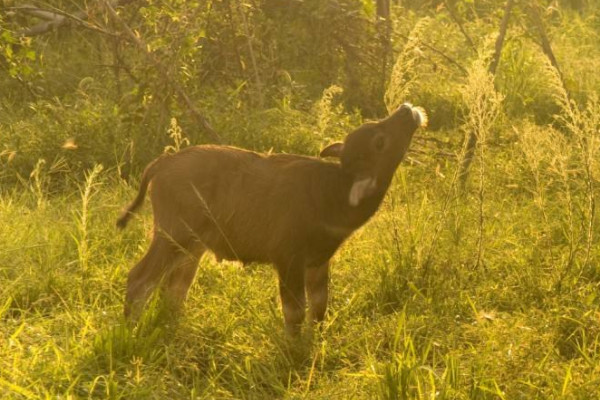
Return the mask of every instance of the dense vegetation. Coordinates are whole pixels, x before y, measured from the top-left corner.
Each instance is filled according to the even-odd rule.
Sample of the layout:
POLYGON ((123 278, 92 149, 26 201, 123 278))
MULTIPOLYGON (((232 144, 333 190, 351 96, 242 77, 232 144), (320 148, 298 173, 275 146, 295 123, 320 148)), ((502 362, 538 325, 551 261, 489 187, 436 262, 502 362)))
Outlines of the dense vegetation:
POLYGON ((61 0, 22 2, 3 0, 0 11, 0 398, 182 398, 587 399, 600 398, 600 132, 600 6, 595 1, 405 0, 394 2, 362 0, 247 1, 90 1, 85 3, 61 0), (426 108, 430 118, 429 130, 419 132, 378 215, 343 246, 333 261, 328 319, 319 330, 306 325, 302 339, 289 339, 284 333, 274 273, 270 267, 219 263, 206 255, 182 317, 165 316, 157 298, 137 327, 128 326, 121 316, 126 273, 146 249, 152 220, 148 206, 125 232, 117 234, 113 224, 121 207, 133 197, 143 165, 159 154, 192 144, 217 142, 259 150, 315 155, 328 142, 339 139, 366 119, 381 118, 406 100, 426 108))

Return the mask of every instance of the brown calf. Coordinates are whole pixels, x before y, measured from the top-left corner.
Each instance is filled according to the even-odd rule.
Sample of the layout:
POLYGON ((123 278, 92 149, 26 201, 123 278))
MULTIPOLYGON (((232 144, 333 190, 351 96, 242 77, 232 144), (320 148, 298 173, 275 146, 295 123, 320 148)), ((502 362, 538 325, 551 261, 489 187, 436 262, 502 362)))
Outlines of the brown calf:
POLYGON ((206 145, 187 148, 176 154, 161 156, 146 167, 137 197, 127 208, 117 222, 117 227, 124 228, 133 212, 142 204, 149 185, 154 217, 154 233, 150 249, 128 275, 125 314, 138 314, 150 294, 161 282, 168 299, 177 307, 183 302, 195 275, 200 257, 208 249, 221 259, 274 264, 278 272, 280 292, 286 329, 291 334, 297 334, 304 319, 307 293, 311 315, 314 322, 323 320, 327 305, 328 293, 329 260, 344 241, 376 212, 405 153, 417 128, 425 123, 425 113, 405 103, 389 117, 378 122, 366 123, 348 135, 344 143, 331 144, 321 152, 321 157, 338 157, 341 163, 328 162, 317 158, 296 155, 276 154, 266 155, 231 147, 206 145))

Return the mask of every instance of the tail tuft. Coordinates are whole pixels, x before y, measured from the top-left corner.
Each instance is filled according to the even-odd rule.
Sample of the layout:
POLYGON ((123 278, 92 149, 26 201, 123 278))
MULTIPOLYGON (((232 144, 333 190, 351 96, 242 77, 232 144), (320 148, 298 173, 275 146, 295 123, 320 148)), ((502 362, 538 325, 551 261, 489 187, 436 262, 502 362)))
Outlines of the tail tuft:
POLYGON ((126 227, 129 220, 131 216, 131 213, 127 210, 125 210, 117 220, 116 225, 116 227, 120 230, 124 229, 126 227))

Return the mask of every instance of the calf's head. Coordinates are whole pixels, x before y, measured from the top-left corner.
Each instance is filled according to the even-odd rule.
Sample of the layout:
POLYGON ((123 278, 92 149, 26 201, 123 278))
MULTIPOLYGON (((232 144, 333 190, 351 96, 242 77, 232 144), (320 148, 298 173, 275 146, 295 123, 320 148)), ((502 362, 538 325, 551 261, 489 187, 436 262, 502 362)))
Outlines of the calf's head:
POLYGON ((418 127, 426 125, 427 117, 424 111, 418 107, 414 107, 409 104, 403 104, 390 116, 378 122, 367 122, 348 135, 343 143, 334 143, 321 151, 320 157, 336 157, 340 159, 342 170, 351 176, 353 181, 348 198, 349 204, 354 207, 360 205, 363 200, 377 193, 385 193, 396 169, 406 153, 414 133, 418 127))

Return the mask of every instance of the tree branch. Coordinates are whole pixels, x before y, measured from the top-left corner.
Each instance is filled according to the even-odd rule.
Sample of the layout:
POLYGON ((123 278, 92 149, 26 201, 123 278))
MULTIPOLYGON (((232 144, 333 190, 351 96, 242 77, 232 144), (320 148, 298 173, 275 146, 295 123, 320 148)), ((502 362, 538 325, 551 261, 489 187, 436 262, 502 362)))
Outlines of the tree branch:
POLYGON ((461 20, 460 16, 456 14, 453 8, 453 5, 451 1, 444 1, 447 11, 451 18, 456 24, 470 46, 474 51, 478 51, 473 41, 466 31, 461 20))
POLYGON ((553 66, 556 70, 563 85, 566 89, 565 81, 557 60, 555 56, 549 39, 547 35, 545 27, 538 10, 539 6, 535 4, 527 5, 527 12, 532 23, 534 27, 537 31, 541 40, 541 46, 544 53, 548 58, 553 66))
POLYGON ((498 36, 495 45, 495 52, 491 63, 488 70, 491 74, 495 75, 496 70, 498 65, 501 54, 502 49, 504 40, 508 26, 508 21, 509 23, 511 13, 515 3, 514 0, 508 0, 505 9, 498 36))
MULTIPOLYGON (((431 45, 428 44, 421 41, 420 40, 420 44, 421 44, 428 49, 444 58, 452 64, 459 68, 464 75, 468 75, 468 72, 465 67, 464 67, 458 62, 440 50, 439 50, 431 45)), ((405 35, 399 34, 396 35, 406 40, 409 40, 409 37, 405 35)))
MULTIPOLYGON (((107 31, 99 27, 88 22, 89 14, 87 10, 80 10, 73 13, 69 13, 55 8, 49 9, 45 9, 29 5, 21 5, 23 6, 8 7, 7 9, 14 12, 19 12, 45 21, 31 27, 21 29, 15 33, 19 36, 25 36, 30 37, 42 35, 53 30, 66 26, 71 22, 90 30, 108 35, 115 36, 115 34, 107 31)), ((112 2, 116 5, 123 5, 134 0, 120 0, 112 2)))
POLYGON ((258 104, 261 109, 264 107, 264 103, 263 86, 260 76, 256 58, 254 51, 248 22, 244 5, 238 5, 238 11, 242 19, 244 32, 247 42, 248 49, 253 68, 256 89, 258 94, 258 104))
POLYGON ((8 9, 15 12, 21 12, 28 15, 41 19, 45 20, 50 21, 54 20, 56 18, 56 14, 50 11, 45 10, 32 6, 34 5, 26 4, 21 6, 9 7, 8 9))

